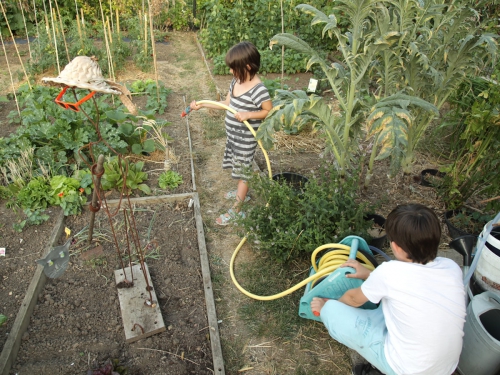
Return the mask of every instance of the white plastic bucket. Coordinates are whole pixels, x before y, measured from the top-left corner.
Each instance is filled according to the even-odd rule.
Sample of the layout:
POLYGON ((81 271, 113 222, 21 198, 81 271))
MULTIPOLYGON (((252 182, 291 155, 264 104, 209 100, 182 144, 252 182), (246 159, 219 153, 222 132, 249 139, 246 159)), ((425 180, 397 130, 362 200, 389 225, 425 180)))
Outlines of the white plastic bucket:
POLYGON ((474 296, 467 308, 467 316, 464 328, 464 338, 462 350, 457 370, 461 375, 490 375, 497 374, 500 368, 500 294, 489 291, 474 296))
MULTIPOLYGON (((486 239, 486 243, 482 250, 474 275, 477 282, 485 291, 495 291, 500 293, 500 227, 493 227, 491 232, 486 239)), ((487 224, 484 228, 480 236, 483 237, 486 232, 487 224)), ((477 246, 479 246, 481 238, 478 241, 477 246)))

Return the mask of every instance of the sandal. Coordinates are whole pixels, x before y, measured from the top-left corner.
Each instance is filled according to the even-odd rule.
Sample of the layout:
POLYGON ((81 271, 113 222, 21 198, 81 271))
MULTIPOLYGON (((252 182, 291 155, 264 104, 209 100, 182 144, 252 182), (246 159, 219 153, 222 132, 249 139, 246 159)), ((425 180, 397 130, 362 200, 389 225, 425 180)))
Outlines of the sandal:
POLYGON ((216 224, 223 226, 230 224, 230 222, 238 218, 238 216, 242 218, 245 218, 245 213, 241 211, 237 213, 232 208, 228 210, 228 212, 219 216, 220 221, 219 222, 216 218, 216 224))
MULTIPOLYGON (((234 190, 227 192, 224 197, 226 198, 224 199, 236 199, 237 194, 237 190, 234 190)), ((249 201, 252 198, 247 194, 244 201, 245 203, 249 201)))

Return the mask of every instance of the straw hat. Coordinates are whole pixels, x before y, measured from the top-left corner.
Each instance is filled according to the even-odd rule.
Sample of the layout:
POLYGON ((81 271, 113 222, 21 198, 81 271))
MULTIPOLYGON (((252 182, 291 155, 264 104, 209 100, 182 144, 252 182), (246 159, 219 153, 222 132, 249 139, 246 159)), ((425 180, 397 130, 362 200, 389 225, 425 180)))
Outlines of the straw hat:
POLYGON ((56 86, 76 88, 86 89, 107 94, 111 94, 120 95, 120 99, 124 105, 128 108, 131 113, 137 115, 137 110, 131 100, 131 94, 127 88, 117 83, 110 81, 104 79, 102 72, 95 58, 84 56, 77 56, 69 63, 65 67, 58 77, 54 78, 46 77, 42 78, 42 82, 51 85, 56 86))
POLYGON ((111 88, 107 81, 103 77, 102 72, 95 58, 84 56, 77 56, 69 63, 65 67, 58 77, 54 78, 46 77, 42 78, 42 82, 48 84, 58 86, 65 86, 75 88, 87 89, 93 91, 109 94, 121 95, 121 92, 111 88))

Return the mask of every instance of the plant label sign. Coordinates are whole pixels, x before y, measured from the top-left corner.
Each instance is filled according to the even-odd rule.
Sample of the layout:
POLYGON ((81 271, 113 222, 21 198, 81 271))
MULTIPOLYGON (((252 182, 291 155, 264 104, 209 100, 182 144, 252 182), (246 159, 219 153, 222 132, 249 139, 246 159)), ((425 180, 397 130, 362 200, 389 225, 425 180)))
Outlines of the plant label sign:
POLYGON ((317 88, 318 80, 316 79, 311 78, 309 81, 309 83, 307 91, 310 92, 315 92, 317 88))

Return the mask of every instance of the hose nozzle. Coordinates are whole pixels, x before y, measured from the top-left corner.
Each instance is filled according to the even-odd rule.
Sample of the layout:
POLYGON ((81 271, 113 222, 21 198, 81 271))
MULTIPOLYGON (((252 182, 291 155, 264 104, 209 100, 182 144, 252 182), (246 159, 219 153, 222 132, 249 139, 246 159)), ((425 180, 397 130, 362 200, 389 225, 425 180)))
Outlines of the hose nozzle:
POLYGON ((181 113, 181 117, 186 117, 191 111, 191 110, 190 106, 187 106, 185 110, 181 113))

